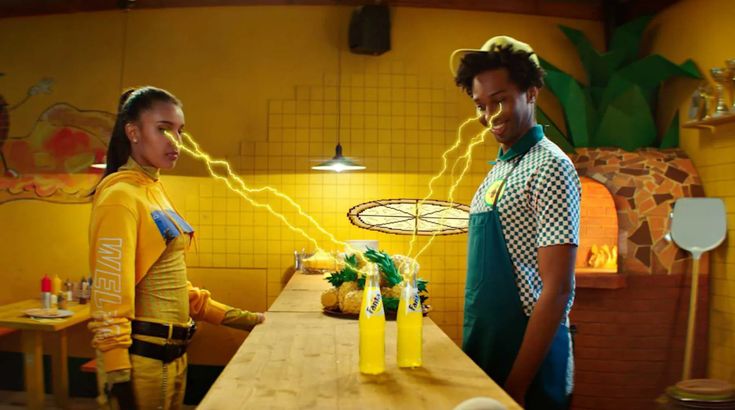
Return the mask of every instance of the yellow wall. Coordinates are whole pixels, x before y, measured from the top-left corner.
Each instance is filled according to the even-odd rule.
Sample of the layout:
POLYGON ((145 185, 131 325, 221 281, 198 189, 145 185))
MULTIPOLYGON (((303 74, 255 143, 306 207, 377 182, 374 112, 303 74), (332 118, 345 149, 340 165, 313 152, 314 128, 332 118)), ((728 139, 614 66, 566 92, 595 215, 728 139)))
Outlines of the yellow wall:
MULTIPOLYGON (((44 75, 56 79, 53 94, 36 97, 11 114, 11 136, 26 135, 40 112, 54 101, 67 101, 80 108, 113 111, 121 85, 154 84, 171 90, 184 101, 188 129, 212 155, 228 158, 251 186, 273 185, 290 196, 338 239, 379 239, 381 248, 391 253, 406 253, 408 237, 362 231, 349 223, 345 215, 351 206, 374 199, 423 197, 430 175, 440 167, 440 153, 454 141, 457 125, 474 110, 468 99, 452 84, 446 59, 454 48, 479 46, 490 36, 508 33, 534 45, 538 52, 563 70, 581 74, 577 56, 555 25, 562 23, 584 30, 596 45, 602 45, 602 26, 597 22, 490 13, 405 8, 393 9, 393 50, 379 57, 357 56, 343 50, 351 7, 283 7, 267 7, 150 10, 0 19, 0 59, 5 77, 0 78, 0 91, 11 103, 22 98, 28 86, 44 75), (367 172, 339 175, 309 171, 312 161, 333 155, 338 123, 346 155, 359 158, 368 168, 367 172), (338 55, 342 62, 342 77, 337 76, 338 55)), ((280 221, 247 203, 204 175, 202 164, 185 157, 173 175, 164 178, 174 201, 200 233, 199 253, 190 255, 187 262, 199 272, 213 271, 231 288, 264 293, 263 304, 274 301, 288 276, 295 249, 312 249, 308 242, 285 227, 280 221), (264 272, 265 290, 256 285, 264 272)), ((8 286, 0 287, 0 304, 37 295, 37 279, 46 272, 77 278, 86 274, 88 205, 57 205, 25 201, 0 205, 0 277, 8 286)), ((421 260, 421 275, 429 279, 434 320, 456 341, 461 337, 466 235, 439 238, 421 260)), ((478 149, 470 173, 456 192, 455 199, 467 204, 488 168, 484 161, 494 158, 498 146, 491 142, 478 149)), ((296 217, 295 210, 271 196, 258 196, 289 217, 296 217)), ((312 228, 308 228, 324 249, 342 250, 312 228)), ((440 181, 436 198, 447 199, 447 180, 440 181)), ((202 352, 193 362, 225 362, 202 352)), ((90 354, 82 342, 71 347, 72 355, 90 354)), ((247 306, 247 291, 239 302, 234 294, 228 302, 247 306)), ((88 336, 81 329, 75 336, 81 341, 88 336)), ((297 225, 307 227, 304 218, 295 218, 297 225)))
MULTIPOLYGON (((732 238, 735 233, 735 122, 718 128, 714 132, 683 129, 681 145, 692 158, 703 180, 706 195, 724 198, 728 213, 728 240, 719 248, 713 252, 711 267, 710 351, 709 366, 709 376, 735 381, 735 242, 732 238)), ((733 42, 735 30, 732 20, 735 15, 735 2, 728 0, 683 0, 672 6, 654 20, 652 28, 655 34, 650 51, 659 53, 675 62, 680 62, 687 58, 693 58, 703 72, 712 67, 724 67, 724 60, 735 57, 733 42)), ((664 92, 662 101, 670 100, 681 101, 683 86, 679 84, 664 92)), ((688 107, 684 103, 681 108, 684 114, 688 107)))

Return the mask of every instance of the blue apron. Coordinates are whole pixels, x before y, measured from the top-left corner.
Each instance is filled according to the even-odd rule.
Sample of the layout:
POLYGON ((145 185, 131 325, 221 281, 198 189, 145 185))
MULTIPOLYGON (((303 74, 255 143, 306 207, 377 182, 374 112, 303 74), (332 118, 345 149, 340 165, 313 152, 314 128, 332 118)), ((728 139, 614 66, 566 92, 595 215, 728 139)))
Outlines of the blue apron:
MULTIPOLYGON (((521 160, 519 159, 504 180, 494 190, 490 211, 471 215, 469 226, 468 255, 468 269, 466 282, 462 348, 498 385, 503 386, 511 370, 521 345, 529 318, 524 313, 515 279, 513 264, 504 238, 497 205, 506 182, 521 160)), ((526 409, 551 410, 568 408, 566 381, 569 353, 569 329, 562 324, 556 333, 549 351, 527 392, 525 399, 526 409)))

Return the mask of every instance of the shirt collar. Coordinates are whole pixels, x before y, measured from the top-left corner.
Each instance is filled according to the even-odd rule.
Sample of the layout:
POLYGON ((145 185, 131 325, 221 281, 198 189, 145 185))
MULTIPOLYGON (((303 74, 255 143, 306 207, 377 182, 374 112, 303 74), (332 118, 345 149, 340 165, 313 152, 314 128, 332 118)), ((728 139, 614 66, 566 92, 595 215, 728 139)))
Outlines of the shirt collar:
POLYGON ((149 166, 142 166, 130 156, 126 164, 121 167, 120 166, 120 170, 136 170, 141 172, 155 181, 158 181, 160 174, 160 170, 157 168, 149 166))
POLYGON ((493 165, 499 161, 509 161, 526 153, 544 137, 542 126, 537 124, 538 125, 533 126, 514 144, 510 148, 507 152, 503 153, 502 148, 499 148, 498 156, 496 161, 488 162, 493 165))

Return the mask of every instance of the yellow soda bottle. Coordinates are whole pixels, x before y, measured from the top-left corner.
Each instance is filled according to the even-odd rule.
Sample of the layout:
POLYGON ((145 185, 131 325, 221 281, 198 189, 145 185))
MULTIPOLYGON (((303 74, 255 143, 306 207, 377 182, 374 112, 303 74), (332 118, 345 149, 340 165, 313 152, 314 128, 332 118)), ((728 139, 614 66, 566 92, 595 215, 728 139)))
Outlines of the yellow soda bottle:
POLYGON ((420 367, 422 364, 422 333, 423 315, 421 303, 417 286, 416 272, 412 267, 408 267, 404 275, 404 285, 401 292, 397 314, 397 331, 398 335, 397 346, 397 356, 398 366, 402 368, 411 367, 420 367))
POLYGON ((384 342, 385 326, 385 316, 379 284, 380 282, 378 270, 376 265, 372 263, 368 265, 368 273, 364 290, 359 317, 359 331, 360 337, 359 350, 359 364, 360 372, 366 374, 379 374, 385 371, 385 346, 384 342))

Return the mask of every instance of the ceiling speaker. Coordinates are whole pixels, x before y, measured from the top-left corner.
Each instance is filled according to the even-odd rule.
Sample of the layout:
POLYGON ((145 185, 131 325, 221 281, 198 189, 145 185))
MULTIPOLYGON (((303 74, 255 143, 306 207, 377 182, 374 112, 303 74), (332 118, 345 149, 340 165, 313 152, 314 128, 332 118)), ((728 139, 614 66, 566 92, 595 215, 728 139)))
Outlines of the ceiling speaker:
POLYGON ((353 11, 349 27, 349 46, 351 51, 356 54, 379 55, 384 53, 390 50, 390 17, 388 5, 364 5, 353 11))

